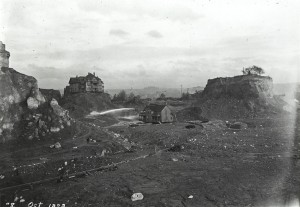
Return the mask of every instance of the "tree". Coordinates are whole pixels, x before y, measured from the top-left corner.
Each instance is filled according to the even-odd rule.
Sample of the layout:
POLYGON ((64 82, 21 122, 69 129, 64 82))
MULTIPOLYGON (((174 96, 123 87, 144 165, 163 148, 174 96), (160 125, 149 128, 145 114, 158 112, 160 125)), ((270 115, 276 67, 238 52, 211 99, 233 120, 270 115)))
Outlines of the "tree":
POLYGON ((183 91, 181 98, 183 100, 189 100, 190 99, 190 95, 189 92, 184 93, 183 91))
POLYGON ((245 75, 252 75, 256 74, 257 75, 261 75, 265 73, 265 71, 260 67, 254 65, 251 67, 243 68, 242 73, 245 75))
POLYGON ((114 94, 112 100, 115 101, 117 100, 117 96, 118 95, 114 94))
POLYGON ((131 92, 128 97, 127 99, 130 101, 135 99, 135 97, 134 93, 131 92))
POLYGON ((166 97, 167 96, 163 93, 161 93, 159 99, 165 99, 166 97))
POLYGON ((127 97, 127 95, 125 91, 124 90, 120 91, 117 95, 116 93, 113 97, 113 101, 122 102, 126 101, 127 97))
POLYGON ((135 96, 134 94, 130 94, 128 97, 126 102, 124 103, 129 104, 141 104, 142 102, 141 97, 139 95, 135 96))

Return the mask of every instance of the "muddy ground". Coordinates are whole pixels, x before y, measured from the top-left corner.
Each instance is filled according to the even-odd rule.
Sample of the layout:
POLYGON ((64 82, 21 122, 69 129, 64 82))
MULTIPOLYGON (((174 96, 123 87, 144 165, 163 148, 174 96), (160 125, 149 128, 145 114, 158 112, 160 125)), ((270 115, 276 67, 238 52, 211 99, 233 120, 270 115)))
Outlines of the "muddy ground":
MULTIPOLYGON (((293 125, 294 116, 273 116, 272 118, 239 120, 247 124, 249 128, 239 130, 229 129, 226 125, 224 120, 212 120, 207 123, 195 125, 195 128, 187 129, 187 123, 157 124, 111 126, 114 122, 110 118, 108 122, 100 118, 77 120, 69 133, 62 134, 32 143, 24 143, 16 148, 14 143, 0 145, 0 184, 1 206, 7 206, 15 200, 15 206, 27 206, 36 203, 42 202, 42 207, 51 204, 63 204, 67 206, 197 206, 283 206, 300 197, 300 163, 299 159, 300 151, 300 119, 296 119, 297 124, 293 125), (143 200, 131 201, 131 195, 138 192, 144 195, 143 200), (48 147, 59 141, 62 147, 57 149, 48 147)), ((232 122, 237 120, 226 120, 232 122)))

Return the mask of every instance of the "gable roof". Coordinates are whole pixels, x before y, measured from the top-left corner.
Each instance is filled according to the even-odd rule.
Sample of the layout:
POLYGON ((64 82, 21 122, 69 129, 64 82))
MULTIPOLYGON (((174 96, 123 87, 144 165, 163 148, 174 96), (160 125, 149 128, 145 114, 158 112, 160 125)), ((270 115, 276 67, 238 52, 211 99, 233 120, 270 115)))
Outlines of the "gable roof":
POLYGON ((83 76, 79 76, 81 77, 76 77, 70 78, 69 83, 70 84, 78 83, 83 82, 87 81, 85 80, 87 79, 83 76))
POLYGON ((154 111, 152 112, 160 113, 166 106, 167 105, 155 104, 149 104, 149 105, 145 107, 144 111, 149 110, 154 111))
POLYGON ((86 77, 87 80, 90 80, 94 78, 98 81, 101 80, 99 77, 94 75, 95 74, 89 73, 88 74, 86 77))

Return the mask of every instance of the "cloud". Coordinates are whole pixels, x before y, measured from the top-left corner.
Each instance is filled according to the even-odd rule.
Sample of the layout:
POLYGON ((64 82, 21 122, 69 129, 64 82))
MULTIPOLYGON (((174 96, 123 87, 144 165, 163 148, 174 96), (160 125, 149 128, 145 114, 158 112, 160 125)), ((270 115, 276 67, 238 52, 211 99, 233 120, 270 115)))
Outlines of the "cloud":
POLYGON ((25 0, 21 3, 16 0, 4 0, 0 4, 0 26, 0 39, 6 44, 7 50, 11 52, 10 66, 23 73, 35 76, 39 81, 41 86, 51 88, 61 88, 65 86, 70 76, 79 75, 85 75, 89 72, 97 72, 105 83, 105 87, 111 88, 135 86, 140 87, 151 85, 170 87, 177 86, 181 84, 200 85, 205 84, 208 78, 240 74, 242 67, 257 65, 265 69, 267 74, 274 77, 274 81, 284 82, 289 79, 285 77, 287 69, 291 73, 298 71, 300 50, 298 46, 300 34, 298 16, 298 9, 289 1, 278 0, 281 6, 263 1, 243 1, 241 4, 239 0, 225 1, 164 0, 146 0, 142 1, 130 0, 123 2, 116 0, 92 0, 88 2, 83 0, 61 2, 60 0, 46 1, 25 0))
POLYGON ((155 30, 152 30, 147 33, 147 35, 151 36, 149 37, 157 38, 161 38, 164 36, 162 34, 155 30))
POLYGON ((130 34, 125 31, 120 29, 113 29, 111 30, 110 30, 109 34, 113 36, 124 37, 130 34))
POLYGON ((122 16, 127 17, 129 16, 137 19, 141 19, 149 17, 161 20, 162 19, 167 19, 167 20, 183 22, 198 20, 198 19, 203 17, 204 15, 200 13, 191 6, 191 1, 187 3, 176 0, 167 0, 163 1, 159 0, 143 1, 129 0, 125 3, 121 3, 117 0, 99 1, 91 1, 87 3, 83 0, 78 2, 78 7, 82 10, 86 12, 92 12, 96 14, 111 16, 122 16), (155 9, 152 8, 155 7, 155 9))

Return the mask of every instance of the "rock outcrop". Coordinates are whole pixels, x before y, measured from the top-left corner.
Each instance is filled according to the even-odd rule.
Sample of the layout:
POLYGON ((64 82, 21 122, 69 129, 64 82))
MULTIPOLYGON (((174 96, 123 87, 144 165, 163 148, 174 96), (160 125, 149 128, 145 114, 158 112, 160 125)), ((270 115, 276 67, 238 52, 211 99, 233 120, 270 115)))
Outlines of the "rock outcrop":
POLYGON ((229 97, 238 99, 242 100, 244 99, 253 98, 268 99, 273 97, 273 83, 272 78, 267 76, 251 75, 243 75, 239 76, 222 78, 209 79, 205 88, 202 95, 212 98, 229 97))
POLYGON ((255 75, 244 75, 232 77, 211 79, 209 79, 206 86, 197 105, 200 105, 203 111, 202 115, 205 117, 224 118, 236 118, 253 117, 273 113, 278 113, 282 109, 283 105, 282 101, 273 96, 273 82, 271 77, 255 75))
POLYGON ((86 92, 82 93, 78 93, 68 94, 64 95, 63 99, 62 100, 62 107, 66 109, 70 112, 70 115, 76 118, 81 118, 89 114, 93 111, 101 111, 109 109, 115 108, 114 104, 111 101, 109 94, 105 93, 91 93, 86 92))
POLYGON ((21 137, 24 137, 29 139, 38 138, 52 132, 60 130, 70 125, 71 125, 70 118, 68 117, 68 113, 59 106, 56 101, 47 102, 46 100, 39 90, 37 80, 33 77, 22 74, 11 68, 6 67, 2 67, 0 71, 0 140, 3 142, 21 137))
POLYGON ((53 99, 57 100, 58 103, 60 103, 62 98, 61 94, 59 90, 49 89, 40 89, 42 88, 39 89, 42 94, 48 102, 52 100, 53 99))

